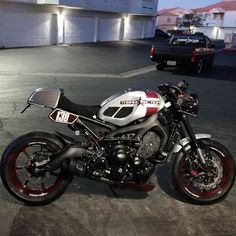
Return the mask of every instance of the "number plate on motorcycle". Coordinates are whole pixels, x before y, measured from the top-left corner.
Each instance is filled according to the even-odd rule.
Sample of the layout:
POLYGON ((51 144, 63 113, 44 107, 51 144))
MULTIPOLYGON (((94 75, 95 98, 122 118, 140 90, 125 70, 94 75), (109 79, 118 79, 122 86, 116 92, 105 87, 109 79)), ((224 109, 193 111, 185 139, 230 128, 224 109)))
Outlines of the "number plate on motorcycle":
POLYGON ((167 65, 174 66, 176 66, 176 61, 167 61, 167 65))
POLYGON ((59 123, 72 124, 77 120, 79 116, 69 112, 59 109, 55 109, 54 111, 53 109, 53 112, 49 114, 49 118, 53 121, 59 123))

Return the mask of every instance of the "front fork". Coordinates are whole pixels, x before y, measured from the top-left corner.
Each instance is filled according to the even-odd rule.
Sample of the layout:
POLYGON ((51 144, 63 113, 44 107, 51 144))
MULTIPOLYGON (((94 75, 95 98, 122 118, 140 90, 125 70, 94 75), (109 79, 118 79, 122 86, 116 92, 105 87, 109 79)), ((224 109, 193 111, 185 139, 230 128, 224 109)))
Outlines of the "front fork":
POLYGON ((200 159, 201 164, 205 165, 206 163, 204 158, 203 153, 199 145, 195 135, 193 132, 193 130, 188 118, 189 117, 185 114, 182 114, 182 119, 184 126, 191 141, 191 145, 192 147, 197 153, 200 159))

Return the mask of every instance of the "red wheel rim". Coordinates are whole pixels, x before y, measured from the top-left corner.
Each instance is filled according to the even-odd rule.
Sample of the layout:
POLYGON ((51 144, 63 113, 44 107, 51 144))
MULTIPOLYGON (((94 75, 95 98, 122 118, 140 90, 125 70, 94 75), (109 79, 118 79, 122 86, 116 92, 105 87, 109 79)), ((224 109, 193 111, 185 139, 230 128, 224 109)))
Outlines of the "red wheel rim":
POLYGON ((178 176, 181 186, 190 194, 198 198, 205 199, 213 198, 222 193, 230 183, 230 179, 232 174, 231 164, 229 158, 215 147, 210 147, 210 150, 215 153, 217 153, 217 155, 220 159, 223 170, 223 176, 220 181, 215 188, 213 188, 210 190, 204 190, 202 191, 198 188, 194 187, 192 182, 187 182, 185 177, 184 176, 186 173, 186 168, 185 163, 187 155, 181 159, 181 160, 178 167, 179 171, 178 170, 179 175, 178 176))
POLYGON ((38 188, 34 188, 29 185, 29 183, 33 178, 38 179, 42 177, 32 177, 26 168, 17 166, 17 162, 20 157, 20 153, 24 153, 26 157, 27 155, 29 158, 30 154, 26 151, 26 149, 35 145, 35 144, 39 145, 45 145, 44 148, 48 150, 51 150, 51 152, 55 152, 55 148, 53 146, 49 146, 49 144, 38 142, 39 143, 29 144, 23 144, 18 147, 12 154, 10 157, 10 161, 8 166, 9 170, 9 175, 11 186, 16 190, 17 194, 26 195, 32 197, 38 197, 45 196, 49 194, 54 192, 60 185, 63 179, 62 175, 59 174, 61 173, 54 173, 53 178, 54 177, 55 181, 53 181, 50 185, 46 186, 45 185, 43 181, 39 181, 38 186, 38 188), (28 180, 27 178, 24 182, 20 177, 19 179, 19 171, 25 171, 25 173, 29 175, 28 180))

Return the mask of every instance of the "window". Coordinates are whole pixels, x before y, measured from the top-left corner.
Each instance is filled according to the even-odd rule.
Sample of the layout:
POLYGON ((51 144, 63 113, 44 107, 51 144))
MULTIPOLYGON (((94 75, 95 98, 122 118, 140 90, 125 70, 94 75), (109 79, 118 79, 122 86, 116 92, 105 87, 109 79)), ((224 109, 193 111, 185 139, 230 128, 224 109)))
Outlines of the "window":
POLYGON ((188 46, 195 46, 204 47, 206 45, 205 38, 201 37, 202 36, 190 35, 177 35, 173 37, 171 42, 170 43, 171 45, 188 46))
POLYGON ((224 17, 224 13, 214 13, 213 15, 213 19, 216 20, 222 20, 224 17))
POLYGON ((167 19, 167 23, 171 23, 171 17, 168 17, 167 19))

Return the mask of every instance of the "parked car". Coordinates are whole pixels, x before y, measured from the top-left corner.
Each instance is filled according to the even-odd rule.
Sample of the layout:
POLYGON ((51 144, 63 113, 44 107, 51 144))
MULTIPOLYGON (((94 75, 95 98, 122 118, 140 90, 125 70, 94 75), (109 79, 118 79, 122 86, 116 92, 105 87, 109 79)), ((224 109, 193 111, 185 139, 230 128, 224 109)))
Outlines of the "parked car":
POLYGON ((161 39, 170 39, 171 37, 171 35, 167 33, 162 30, 158 29, 156 29, 155 32, 155 39, 158 39, 156 40, 161 39))
POLYGON ((162 70, 166 67, 182 67, 192 71, 193 72, 200 74, 205 66, 206 67, 210 68, 213 66, 215 55, 214 45, 208 37, 201 33, 195 34, 181 34, 173 35, 168 45, 153 45, 150 52, 150 59, 155 62, 156 62, 156 66, 157 70, 162 70))

